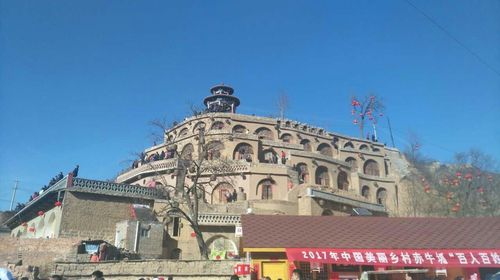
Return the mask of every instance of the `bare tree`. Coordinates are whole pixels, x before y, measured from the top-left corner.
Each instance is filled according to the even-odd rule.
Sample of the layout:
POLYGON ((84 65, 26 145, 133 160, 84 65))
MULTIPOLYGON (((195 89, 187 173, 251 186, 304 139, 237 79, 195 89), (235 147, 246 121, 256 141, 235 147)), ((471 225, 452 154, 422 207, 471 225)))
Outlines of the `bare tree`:
POLYGON ((285 112, 289 107, 289 101, 288 94, 285 92, 283 92, 279 95, 277 105, 278 105, 279 115, 281 119, 284 119, 285 112))
POLYGON ((364 133, 365 119, 368 119, 374 126, 377 124, 378 118, 383 116, 384 110, 384 105, 380 99, 374 95, 366 96, 361 101, 354 95, 351 100, 352 110, 352 114, 354 117, 353 123, 359 126, 360 132, 360 137, 364 139, 364 133))
MULTIPOLYGON (((173 174, 176 178, 175 186, 169 186, 166 178, 167 174, 162 174, 161 170, 157 170, 152 162, 148 162, 149 168, 154 171, 155 179, 160 180, 164 189, 167 199, 166 205, 158 214, 167 218, 174 217, 178 217, 186 220, 195 233, 201 259, 208 259, 208 248, 199 225, 199 215, 200 203, 204 203, 204 198, 207 194, 206 186, 211 186, 211 182, 215 181, 217 177, 223 176, 231 172, 231 162, 224 159, 213 160, 220 147, 220 141, 214 141, 206 142, 204 128, 200 128, 197 135, 198 143, 198 149, 197 156, 194 156, 194 150, 187 154, 179 153, 175 146, 175 157, 177 162, 177 166, 173 174)), ((229 179, 224 177, 224 181, 232 181, 229 179)), ((168 176, 173 176, 169 173, 168 176)))

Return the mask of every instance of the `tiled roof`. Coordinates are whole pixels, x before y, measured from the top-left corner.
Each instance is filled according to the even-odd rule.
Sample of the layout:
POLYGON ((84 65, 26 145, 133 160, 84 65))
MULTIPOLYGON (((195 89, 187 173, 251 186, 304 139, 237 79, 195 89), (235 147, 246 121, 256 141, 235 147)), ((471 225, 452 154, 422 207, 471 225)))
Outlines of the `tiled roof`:
POLYGON ((500 217, 470 218, 398 218, 376 217, 344 217, 322 216, 289 216, 275 215, 271 216, 257 215, 243 215, 241 219, 243 230, 243 248, 339 248, 402 249, 460 249, 500 249, 500 217))

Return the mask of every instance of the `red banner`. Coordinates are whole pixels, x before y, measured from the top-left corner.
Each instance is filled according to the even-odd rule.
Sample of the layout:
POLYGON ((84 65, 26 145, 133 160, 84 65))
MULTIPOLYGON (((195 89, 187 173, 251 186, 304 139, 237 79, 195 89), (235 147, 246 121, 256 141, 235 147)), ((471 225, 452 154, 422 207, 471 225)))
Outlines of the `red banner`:
POLYGON ((246 275, 250 274, 250 264, 237 264, 234 268, 234 274, 239 275, 246 275))
POLYGON ((286 249, 287 257, 291 261, 331 263, 349 265, 369 265, 386 266, 429 267, 500 267, 500 250, 462 250, 458 249, 454 250, 388 249, 339 249, 317 248, 291 248, 286 249))

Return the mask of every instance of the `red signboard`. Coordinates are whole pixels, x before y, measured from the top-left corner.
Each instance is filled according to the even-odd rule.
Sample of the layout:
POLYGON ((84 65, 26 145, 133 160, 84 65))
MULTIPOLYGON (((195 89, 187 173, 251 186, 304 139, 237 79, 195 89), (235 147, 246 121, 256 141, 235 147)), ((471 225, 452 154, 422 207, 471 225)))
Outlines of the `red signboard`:
POLYGON ((312 262, 331 263, 349 265, 372 265, 419 267, 500 267, 500 250, 466 250, 468 249, 442 250, 400 249, 339 249, 317 248, 291 248, 286 250, 287 256, 290 261, 312 262))
POLYGON ((234 274, 239 275, 246 275, 250 274, 250 265, 248 264, 237 264, 234 268, 234 274))

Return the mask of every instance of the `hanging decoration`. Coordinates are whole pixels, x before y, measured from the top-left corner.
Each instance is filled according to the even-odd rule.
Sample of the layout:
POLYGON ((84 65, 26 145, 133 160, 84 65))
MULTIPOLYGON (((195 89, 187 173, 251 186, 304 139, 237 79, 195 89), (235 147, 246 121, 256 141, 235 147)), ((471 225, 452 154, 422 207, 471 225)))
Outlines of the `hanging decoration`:
POLYGON ((38 216, 44 216, 45 212, 44 214, 44 211, 40 211, 42 210, 38 211, 38 216))
POLYGON ((54 205, 57 207, 58 207, 62 206, 62 202, 58 201, 56 201, 54 205))

